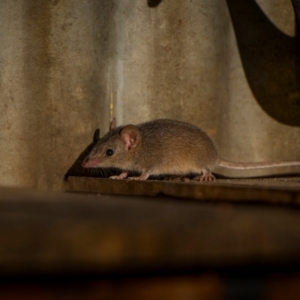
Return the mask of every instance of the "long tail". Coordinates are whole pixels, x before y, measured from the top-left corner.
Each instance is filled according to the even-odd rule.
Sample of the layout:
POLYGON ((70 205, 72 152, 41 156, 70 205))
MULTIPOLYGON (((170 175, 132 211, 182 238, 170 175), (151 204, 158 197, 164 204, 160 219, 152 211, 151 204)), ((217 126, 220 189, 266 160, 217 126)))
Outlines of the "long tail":
POLYGON ((275 162, 277 161, 271 162, 273 161, 267 162, 251 162, 247 163, 233 162, 228 161, 221 159, 220 158, 218 165, 221 167, 232 169, 248 170, 253 169, 260 169, 276 167, 285 167, 296 166, 300 166, 300 161, 289 161, 275 162))

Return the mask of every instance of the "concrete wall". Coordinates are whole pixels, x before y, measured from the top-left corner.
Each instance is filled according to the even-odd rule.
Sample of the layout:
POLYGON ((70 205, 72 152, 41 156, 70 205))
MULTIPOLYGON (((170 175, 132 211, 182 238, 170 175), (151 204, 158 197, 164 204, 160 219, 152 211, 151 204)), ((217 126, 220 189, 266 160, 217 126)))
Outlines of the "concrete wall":
POLYGON ((204 128, 214 139, 223 158, 240 161, 279 160, 300 159, 300 108, 299 85, 299 63, 296 50, 295 23, 292 5, 289 0, 228 0, 178 1, 174 0, 146 1, 48 0, 2 0, 0 14, 0 162, 0 185, 28 186, 45 189, 62 189, 64 175, 80 153, 91 142, 94 130, 99 127, 102 133, 107 132, 109 119, 115 115, 119 123, 135 123, 161 117, 173 118, 191 122, 204 128))
POLYGON ((109 100, 107 88, 108 82, 107 71, 109 60, 111 55, 105 40, 109 31, 109 24, 102 16, 109 16, 112 5, 100 5, 98 1, 39 1, 31 0, 17 1, 5 0, 1 2, 0 18, 1 22, 0 31, 0 91, 1 129, 0 158, 1 162, 0 181, 1 185, 12 185, 54 189, 61 189, 64 174, 85 145, 90 142, 94 130, 98 127, 104 128, 109 120, 109 100))

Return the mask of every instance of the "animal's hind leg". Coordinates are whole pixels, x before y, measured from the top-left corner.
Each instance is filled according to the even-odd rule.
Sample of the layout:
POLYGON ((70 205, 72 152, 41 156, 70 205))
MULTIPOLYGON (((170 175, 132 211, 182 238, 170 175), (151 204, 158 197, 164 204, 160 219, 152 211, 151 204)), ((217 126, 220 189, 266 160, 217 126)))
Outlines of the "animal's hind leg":
POLYGON ((202 174, 200 177, 198 177, 196 178, 200 181, 215 181, 216 179, 215 177, 211 172, 209 168, 204 168, 201 170, 202 174))

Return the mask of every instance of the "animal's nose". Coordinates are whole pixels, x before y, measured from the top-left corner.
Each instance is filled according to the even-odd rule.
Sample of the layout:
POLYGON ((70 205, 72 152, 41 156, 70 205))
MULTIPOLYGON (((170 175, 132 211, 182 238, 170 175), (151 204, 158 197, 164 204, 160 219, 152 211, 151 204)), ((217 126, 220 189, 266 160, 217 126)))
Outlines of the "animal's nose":
POLYGON ((88 166, 88 158, 86 158, 81 164, 81 165, 83 168, 87 168, 88 166))
POLYGON ((99 158, 90 157, 86 157, 82 163, 81 166, 84 168, 93 168, 98 167, 100 162, 99 158))

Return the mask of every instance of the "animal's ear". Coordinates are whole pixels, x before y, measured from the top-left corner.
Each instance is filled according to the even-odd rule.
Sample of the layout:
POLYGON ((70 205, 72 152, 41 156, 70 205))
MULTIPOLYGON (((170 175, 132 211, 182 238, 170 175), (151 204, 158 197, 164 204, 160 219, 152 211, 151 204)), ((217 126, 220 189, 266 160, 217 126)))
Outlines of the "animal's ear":
POLYGON ((95 130, 93 137, 93 143, 97 143, 100 138, 100 132, 99 128, 95 130))
POLYGON ((141 136, 139 131, 137 127, 133 125, 129 124, 131 125, 126 125, 120 132, 120 137, 121 139, 124 143, 127 151, 132 151, 136 149, 140 144, 141 140, 141 136))
POLYGON ((111 130, 117 127, 116 124, 116 118, 115 117, 111 120, 109 128, 111 130))

